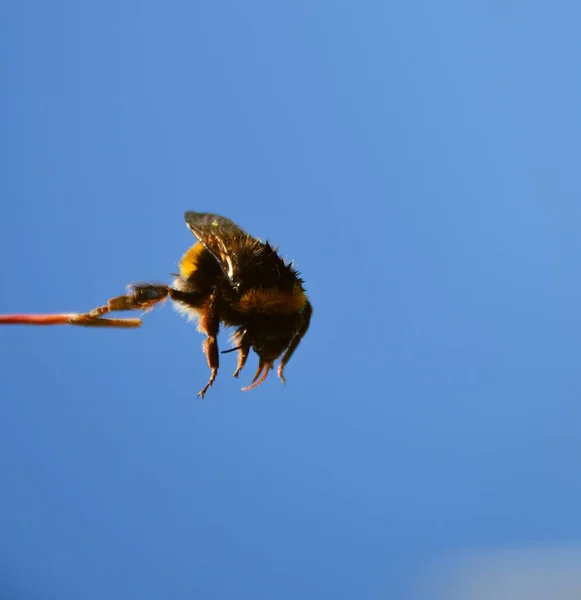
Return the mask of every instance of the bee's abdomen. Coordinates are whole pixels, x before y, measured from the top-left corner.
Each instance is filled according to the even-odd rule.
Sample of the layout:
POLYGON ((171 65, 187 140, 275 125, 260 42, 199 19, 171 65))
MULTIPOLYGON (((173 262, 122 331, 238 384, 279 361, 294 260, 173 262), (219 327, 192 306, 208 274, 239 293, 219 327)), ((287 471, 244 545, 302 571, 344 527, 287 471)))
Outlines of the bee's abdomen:
POLYGON ((181 259, 179 267, 180 271, 174 283, 174 287, 179 290, 186 293, 194 293, 209 296, 216 287, 221 285, 226 278, 220 266, 212 255, 202 244, 198 242, 187 251, 181 259))

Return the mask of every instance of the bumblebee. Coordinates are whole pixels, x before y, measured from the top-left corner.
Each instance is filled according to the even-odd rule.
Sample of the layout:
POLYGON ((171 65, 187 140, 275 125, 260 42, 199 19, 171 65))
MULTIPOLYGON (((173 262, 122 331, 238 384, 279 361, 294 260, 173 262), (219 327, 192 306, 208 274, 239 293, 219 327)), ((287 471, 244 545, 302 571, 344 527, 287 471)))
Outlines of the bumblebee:
POLYGON ((284 261, 270 244, 253 237, 229 219, 213 214, 187 211, 185 215, 185 222, 198 241, 182 256, 177 275, 171 286, 154 283, 140 283, 130 286, 128 294, 111 299, 108 304, 81 316, 81 322, 75 324, 98 325, 103 314, 118 310, 147 310, 169 297, 181 311, 198 319, 198 330, 206 336, 203 347, 210 370, 210 379, 197 396, 202 398, 215 381, 219 366, 218 336, 220 325, 235 328, 232 338, 234 347, 221 353, 238 351, 238 361, 233 377, 238 377, 246 362, 251 348, 257 354, 259 362, 254 378, 243 391, 252 389, 264 382, 277 359, 281 359, 276 373, 284 385, 284 369, 309 327, 313 309, 305 293, 302 280, 292 264, 284 261))

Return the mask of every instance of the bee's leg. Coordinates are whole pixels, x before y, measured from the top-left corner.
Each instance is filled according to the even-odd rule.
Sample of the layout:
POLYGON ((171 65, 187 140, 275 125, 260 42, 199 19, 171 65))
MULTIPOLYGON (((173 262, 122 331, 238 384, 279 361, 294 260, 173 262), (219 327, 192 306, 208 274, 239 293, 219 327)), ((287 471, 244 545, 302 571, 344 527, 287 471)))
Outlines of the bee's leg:
POLYGON ((219 366, 219 356, 217 338, 220 323, 219 316, 215 303, 214 296, 201 313, 198 329, 201 333, 205 333, 207 337, 204 343, 203 347, 211 373, 209 381, 203 389, 197 394, 202 400, 205 394, 215 381, 219 366))
POLYGON ((239 375, 239 374, 244 367, 246 363, 249 353, 250 349, 250 345, 242 341, 238 349, 238 360, 237 367, 233 375, 236 379, 239 375))
POLYGON ((223 351, 222 354, 238 351, 238 358, 237 367, 233 375, 236 379, 244 367, 248 357, 251 345, 248 338, 245 328, 241 328, 233 335, 232 339, 236 346, 228 350, 223 351))
POLYGON ((308 301, 303 309, 301 324, 289 346, 284 354, 278 367, 277 374, 284 386, 285 383, 285 379, 283 374, 284 368, 292 356, 297 347, 309 328, 311 318, 313 310, 311 305, 308 301))
POLYGON ((107 319, 100 318, 104 315, 114 311, 141 310, 146 311, 152 309, 155 304, 166 299, 170 292, 171 288, 163 284, 157 284, 140 283, 129 286, 129 293, 125 295, 115 297, 108 300, 107 304, 96 308, 88 312, 76 316, 72 323, 76 325, 91 326, 102 326, 107 319))
POLYGON ((166 300, 170 292, 170 288, 166 285, 160 284, 139 283, 129 286, 128 294, 115 297, 110 299, 106 305, 92 310, 89 314, 92 316, 99 316, 114 311, 137 310, 150 310, 158 302, 166 300))

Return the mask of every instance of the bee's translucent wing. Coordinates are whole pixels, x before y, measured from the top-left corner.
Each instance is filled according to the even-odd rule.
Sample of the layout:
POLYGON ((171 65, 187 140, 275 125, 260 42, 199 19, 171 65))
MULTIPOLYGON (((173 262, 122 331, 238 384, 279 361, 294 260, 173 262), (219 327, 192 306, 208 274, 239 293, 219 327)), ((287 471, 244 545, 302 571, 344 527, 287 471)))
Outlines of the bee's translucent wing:
POLYGON ((214 257, 230 280, 234 283, 236 272, 236 249, 246 242, 253 239, 250 235, 229 219, 215 214, 207 213, 197 213, 189 210, 185 215, 186 224, 199 241, 214 257))

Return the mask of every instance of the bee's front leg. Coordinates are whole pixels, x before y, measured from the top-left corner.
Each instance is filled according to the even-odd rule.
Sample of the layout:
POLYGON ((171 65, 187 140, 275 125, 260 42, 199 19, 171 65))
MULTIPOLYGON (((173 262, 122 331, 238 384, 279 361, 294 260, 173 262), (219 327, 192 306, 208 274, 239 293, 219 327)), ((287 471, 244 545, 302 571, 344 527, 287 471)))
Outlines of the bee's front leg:
POLYGON ((279 365, 277 373, 283 385, 285 384, 284 369, 302 339, 308 330, 313 311, 312 306, 308 300, 302 312, 301 324, 296 332, 294 337, 283 356, 279 365))
POLYGON ((233 337, 233 341, 238 344, 237 346, 225 352, 238 351, 238 357, 237 366, 233 375, 236 379, 245 365, 248 357, 251 346, 249 342, 248 336, 245 330, 241 328, 233 337))
POLYGON ((236 379, 239 375, 239 374, 244 367, 246 363, 249 353, 250 349, 250 345, 241 345, 238 350, 238 358, 237 367, 233 375, 236 379))

